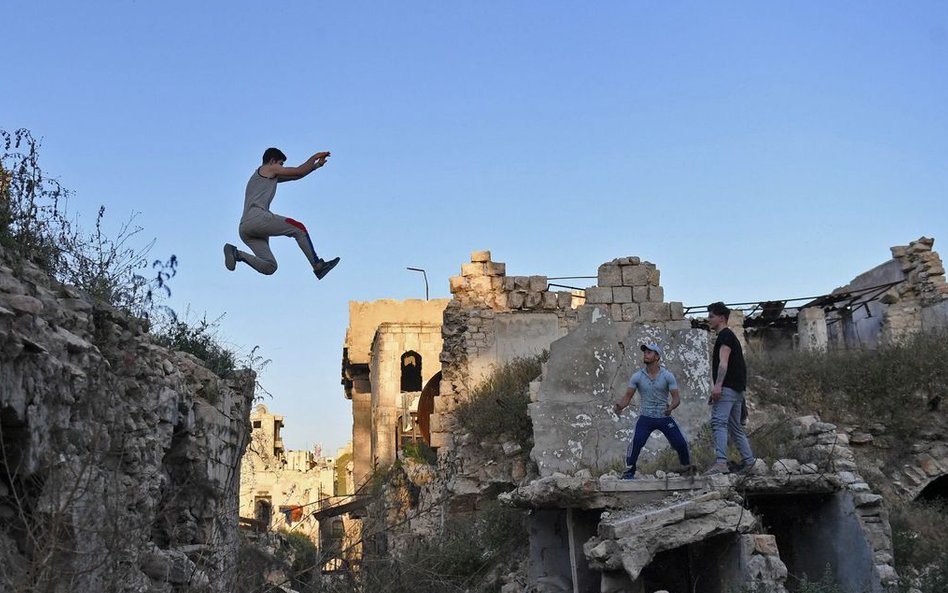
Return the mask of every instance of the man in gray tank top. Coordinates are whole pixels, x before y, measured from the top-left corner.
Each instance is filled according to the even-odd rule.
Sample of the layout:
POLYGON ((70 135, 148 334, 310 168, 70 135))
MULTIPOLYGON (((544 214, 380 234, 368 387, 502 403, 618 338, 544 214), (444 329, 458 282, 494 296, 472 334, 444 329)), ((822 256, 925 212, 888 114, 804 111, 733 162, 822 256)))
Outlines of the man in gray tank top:
POLYGON ((268 148, 263 155, 263 163, 252 175, 247 185, 243 212, 239 227, 239 237, 252 250, 252 254, 237 249, 234 245, 227 243, 224 247, 225 267, 233 272, 238 262, 244 262, 260 273, 268 275, 275 273, 278 265, 269 245, 269 238, 275 236, 286 236, 294 238, 310 263, 317 278, 322 279, 340 261, 338 257, 327 261, 317 256, 309 234, 305 226, 300 221, 270 212, 270 205, 275 195, 277 183, 301 179, 324 165, 330 156, 330 152, 318 152, 297 167, 285 167, 286 156, 278 148, 268 148))

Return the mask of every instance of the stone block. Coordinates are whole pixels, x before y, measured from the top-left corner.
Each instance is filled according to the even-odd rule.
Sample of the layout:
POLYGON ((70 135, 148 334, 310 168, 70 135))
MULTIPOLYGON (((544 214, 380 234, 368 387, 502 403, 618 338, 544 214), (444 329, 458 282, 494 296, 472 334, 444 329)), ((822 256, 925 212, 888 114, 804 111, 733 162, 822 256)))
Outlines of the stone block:
POLYGON ((655 303, 648 302, 644 303, 640 303, 640 314, 642 319, 646 321, 669 321, 671 318, 669 305, 666 303, 655 303))
POLYGON ((626 286, 615 286, 612 288, 613 298, 613 303, 633 303, 632 287, 626 286))
POLYGON ((430 445, 432 448, 441 449, 439 448, 449 449, 453 448, 453 441, 452 434, 444 432, 436 433, 432 432, 430 436, 430 445))
POLYGON ((525 276, 514 276, 514 288, 518 290, 529 290, 530 285, 530 281, 529 277, 525 276))
POLYGON ((684 319, 683 304, 680 302, 671 302, 669 303, 671 319, 674 320, 680 320, 684 319))
POLYGON ((611 318, 615 321, 622 321, 622 304, 610 304, 610 314, 611 318))
POLYGON ((520 309, 524 306, 525 298, 526 293, 521 290, 516 290, 518 291, 511 292, 507 294, 507 306, 511 309, 520 309))
POLYGON ((600 287, 611 286, 622 286, 622 274, 620 266, 613 264, 602 264, 598 270, 598 284, 600 287))
POLYGON ((542 293, 542 308, 550 310, 557 308, 557 295, 552 292, 546 291, 542 293))
POLYGON ((648 285, 648 302, 654 302, 658 303, 664 301, 664 291, 661 286, 653 285, 648 285))
POLYGON ((500 310, 506 310, 508 307, 508 293, 502 292, 502 291, 496 293, 493 298, 493 308, 500 310))
POLYGON ((644 286, 638 286, 632 287, 633 297, 633 302, 640 303, 648 302, 648 287, 643 285, 644 286))
POLYGON ((491 254, 489 250, 484 251, 475 251, 471 253, 471 263, 485 263, 491 261, 491 254))
POLYGON ((467 263, 461 265, 461 272, 462 276, 472 277, 473 276, 481 276, 485 275, 486 271, 486 264, 482 263, 467 263))
POLYGON ((557 307, 561 309, 565 309, 570 308, 572 301, 572 294, 567 291, 559 291, 556 293, 557 297, 557 307))
POLYGON ((487 275, 494 276, 505 276, 505 263, 497 262, 489 262, 485 264, 486 270, 487 275))
POLYGON ((640 317, 640 308, 638 303, 623 303, 621 306, 621 317, 622 321, 634 321, 640 317))
POLYGON ((660 271, 652 265, 651 267, 647 267, 647 283, 651 286, 660 286, 660 271))
POLYGON ((753 534, 754 544, 754 553, 764 555, 779 556, 779 553, 775 536, 768 534, 753 534))
POLYGON ((503 290, 504 278, 500 276, 489 276, 491 285, 491 290, 495 292, 502 292, 503 290))
POLYGON ((515 282, 514 277, 504 277, 503 289, 508 292, 515 290, 515 282))
POLYGON ((492 278, 487 276, 474 276, 470 278, 470 289, 476 292, 483 293, 491 292, 493 288, 492 278))
POLYGON ((525 299, 524 303, 523 308, 532 310, 540 307, 542 300, 542 292, 534 292, 532 291, 527 293, 525 299))
POLYGON ((590 287, 585 290, 586 296, 586 302, 590 304, 612 304, 613 293, 611 287, 590 287))
POLYGON ((631 266, 622 266, 622 284, 628 286, 644 286, 648 285, 648 270, 643 265, 635 265, 631 266))
POLYGON ((548 281, 546 276, 529 276, 529 290, 533 291, 540 292, 547 290, 548 281))

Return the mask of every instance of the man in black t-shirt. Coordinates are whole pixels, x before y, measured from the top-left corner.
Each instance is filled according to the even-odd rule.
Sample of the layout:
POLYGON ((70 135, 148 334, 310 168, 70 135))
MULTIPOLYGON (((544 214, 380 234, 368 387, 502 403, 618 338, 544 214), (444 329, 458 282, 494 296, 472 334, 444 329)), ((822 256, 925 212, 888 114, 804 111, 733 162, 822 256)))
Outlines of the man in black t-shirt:
POLYGON ((729 320, 730 310, 723 302, 716 302, 708 306, 709 322, 710 328, 717 333, 712 356, 712 374, 713 384, 708 404, 712 406, 711 423, 716 454, 716 463, 708 470, 708 474, 728 473, 727 456, 728 437, 730 436, 741 455, 743 468, 750 469, 756 462, 741 422, 741 414, 746 386, 746 367, 741 344, 734 332, 727 325, 729 320))

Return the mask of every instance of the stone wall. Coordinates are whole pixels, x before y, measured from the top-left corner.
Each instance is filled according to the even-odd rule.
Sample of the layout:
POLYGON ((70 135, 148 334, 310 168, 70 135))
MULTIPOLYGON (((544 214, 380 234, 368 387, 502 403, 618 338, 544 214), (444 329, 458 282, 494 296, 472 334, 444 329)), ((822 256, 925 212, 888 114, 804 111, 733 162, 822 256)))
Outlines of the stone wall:
POLYGON ((946 283, 944 266, 938 253, 933 251, 934 239, 923 237, 906 245, 891 247, 892 259, 861 274, 845 286, 835 289, 832 294, 843 293, 893 282, 899 282, 878 299, 851 310, 833 311, 827 314, 828 343, 833 348, 872 347, 881 342, 901 339, 919 331, 942 328, 948 325, 948 287, 946 283))
POLYGON ((403 401, 399 376, 402 354, 410 350, 421 355, 422 384, 426 383, 440 370, 441 336, 441 321, 448 299, 398 301, 385 299, 373 302, 349 302, 349 321, 342 356, 342 380, 347 398, 352 401, 353 480, 355 490, 363 485, 377 467, 389 464, 395 460, 396 425, 398 417, 406 412, 410 402, 403 401))
POLYGON ((9 261, 0 251, 0 518, 0 589, 31 591, 232 591, 237 553, 238 463, 247 442, 254 378, 248 371, 224 381, 188 354, 171 352, 154 344, 142 323, 67 286, 58 285, 29 264, 9 261))
POLYGON ((453 425, 449 416, 458 401, 468 396, 472 389, 497 366, 517 358, 537 355, 548 349, 550 344, 566 334, 577 322, 577 312, 573 305, 574 296, 571 291, 551 291, 546 276, 506 276, 506 264, 492 261, 490 251, 476 251, 471 254, 471 262, 461 265, 461 275, 450 278, 450 287, 454 297, 445 309, 442 328, 443 348, 441 355, 442 377, 440 396, 435 399, 435 412, 432 416, 432 447, 449 448, 453 445, 453 425))

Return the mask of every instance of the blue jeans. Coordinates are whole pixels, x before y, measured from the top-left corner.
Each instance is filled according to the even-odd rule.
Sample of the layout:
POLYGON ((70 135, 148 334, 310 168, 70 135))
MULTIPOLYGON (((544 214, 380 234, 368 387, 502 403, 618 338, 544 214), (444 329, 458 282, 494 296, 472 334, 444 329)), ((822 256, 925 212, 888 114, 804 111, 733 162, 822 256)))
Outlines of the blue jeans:
POLYGON ((635 469, 640 452, 649 437, 654 430, 658 430, 662 432, 678 455, 681 466, 690 465, 690 458, 687 443, 676 421, 670 416, 658 418, 639 416, 635 428, 635 432, 627 450, 626 464, 629 471, 634 474, 635 469))
POLYGON ((711 417, 711 424, 716 455, 716 463, 727 464, 727 453, 728 437, 730 436, 739 452, 744 463, 750 462, 754 457, 747 437, 741 422, 741 412, 744 399, 743 393, 724 386, 720 400, 712 404, 711 417))

